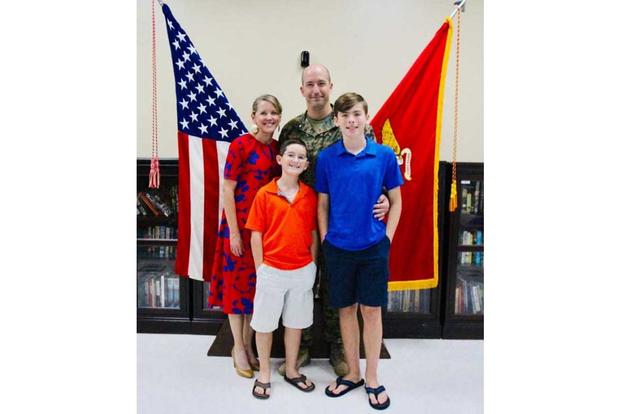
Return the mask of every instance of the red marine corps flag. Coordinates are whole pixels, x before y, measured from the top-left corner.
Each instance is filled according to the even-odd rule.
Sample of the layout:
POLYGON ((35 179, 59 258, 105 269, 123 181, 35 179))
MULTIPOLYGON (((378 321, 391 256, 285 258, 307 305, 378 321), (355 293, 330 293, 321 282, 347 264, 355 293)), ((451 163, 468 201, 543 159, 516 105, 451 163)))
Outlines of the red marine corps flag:
POLYGON ((230 142, 235 138, 247 132, 246 128, 215 79, 198 53, 188 35, 175 19, 169 7, 164 3, 162 9, 165 16, 167 32, 170 45, 175 80, 179 160, 178 225, 178 238, 175 270, 177 274, 199 280, 210 280, 211 271, 218 227, 222 209, 220 198, 220 192, 223 170, 230 142))
POLYGON ((403 208, 399 224, 391 246, 389 290, 423 289, 436 287, 438 283, 438 182, 439 152, 441 133, 444 82, 452 34, 452 21, 447 19, 384 104, 370 122, 378 141, 394 149, 403 174, 404 184, 401 188, 403 208))

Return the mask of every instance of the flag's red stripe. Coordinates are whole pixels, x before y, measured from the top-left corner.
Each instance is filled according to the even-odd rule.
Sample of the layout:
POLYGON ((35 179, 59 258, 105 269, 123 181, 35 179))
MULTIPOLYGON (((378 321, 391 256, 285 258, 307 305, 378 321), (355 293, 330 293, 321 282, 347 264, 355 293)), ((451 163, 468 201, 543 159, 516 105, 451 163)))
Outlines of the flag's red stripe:
POLYGON ((203 160, 204 182, 204 210, 203 233, 204 237, 203 246, 203 280, 208 281, 210 280, 219 221, 218 215, 220 190, 219 187, 219 179, 218 158, 216 141, 209 139, 203 139, 203 160))
POLYGON ((190 202, 190 181, 189 160, 188 135, 178 131, 178 152, 179 156, 178 187, 178 212, 177 216, 178 222, 178 236, 175 272, 182 276, 188 276, 188 271, 189 253, 191 229, 190 228, 191 209, 190 202))

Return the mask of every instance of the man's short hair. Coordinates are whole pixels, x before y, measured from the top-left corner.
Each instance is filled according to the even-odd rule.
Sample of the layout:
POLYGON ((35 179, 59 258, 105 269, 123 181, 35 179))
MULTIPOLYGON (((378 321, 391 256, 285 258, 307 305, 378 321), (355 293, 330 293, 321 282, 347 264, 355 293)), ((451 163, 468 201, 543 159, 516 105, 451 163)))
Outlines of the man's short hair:
MULTIPOLYGON (((320 64, 314 64, 314 66, 318 66, 322 68, 326 73, 328 78, 328 82, 331 82, 331 76, 329 70, 324 65, 320 64)), ((304 76, 307 71, 307 69, 311 67, 312 66, 309 66, 302 71, 301 80, 302 86, 304 83, 304 76)))

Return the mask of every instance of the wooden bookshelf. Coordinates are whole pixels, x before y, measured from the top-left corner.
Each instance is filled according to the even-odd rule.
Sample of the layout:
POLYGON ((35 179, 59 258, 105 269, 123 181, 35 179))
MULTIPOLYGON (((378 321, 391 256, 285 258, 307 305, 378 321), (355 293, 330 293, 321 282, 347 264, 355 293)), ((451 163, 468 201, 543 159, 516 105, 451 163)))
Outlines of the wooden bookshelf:
POLYGON ((448 263, 446 281, 444 285, 445 301, 443 320, 442 338, 451 339, 483 339, 484 295, 484 225, 483 214, 484 176, 482 163, 457 163, 458 207, 457 211, 449 214, 447 259, 448 263))

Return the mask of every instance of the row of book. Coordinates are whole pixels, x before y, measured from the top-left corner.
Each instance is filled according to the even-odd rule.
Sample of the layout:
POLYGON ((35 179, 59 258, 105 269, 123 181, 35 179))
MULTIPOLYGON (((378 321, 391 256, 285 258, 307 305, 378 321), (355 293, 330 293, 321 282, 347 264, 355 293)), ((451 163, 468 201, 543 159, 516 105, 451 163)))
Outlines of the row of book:
POLYGON ((458 277, 460 276, 458 274, 455 295, 455 314, 483 314, 484 290, 484 285, 482 280, 478 280, 458 277))
POLYGON ((173 240, 177 238, 177 228, 175 227, 160 225, 156 226, 152 226, 144 228, 139 227, 137 230, 137 237, 147 239, 173 239, 173 240))
POLYGON ((160 271, 148 270, 150 271, 138 271, 138 306, 142 308, 179 308, 179 277, 174 273, 168 270, 160 271))
POLYGON ((172 245, 162 245, 160 246, 139 246, 138 259, 145 258, 176 259, 176 246, 172 245))
POLYGON ((430 312, 431 292, 428 288, 424 290, 417 290, 395 291, 388 292, 388 299, 387 312, 405 312, 428 313, 430 312))
POLYGON ((468 214, 483 214, 483 192, 481 186, 481 181, 461 180, 461 187, 462 191, 461 196, 461 212, 468 214))
POLYGON ((176 215, 177 209, 177 193, 176 186, 172 186, 169 193, 170 193, 168 197, 162 196, 155 190, 142 191, 137 194, 137 216, 155 216, 170 217, 176 215))
POLYGON ((458 252, 458 263, 462 265, 467 265, 484 266, 484 256, 483 252, 458 252))
POLYGON ((483 231, 479 230, 473 231, 463 230, 461 234, 459 239, 461 245, 483 245, 483 231))

